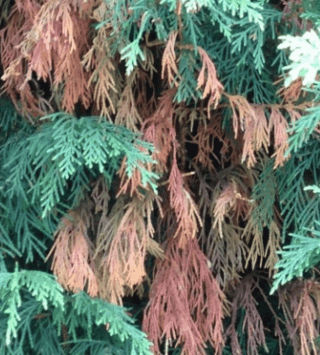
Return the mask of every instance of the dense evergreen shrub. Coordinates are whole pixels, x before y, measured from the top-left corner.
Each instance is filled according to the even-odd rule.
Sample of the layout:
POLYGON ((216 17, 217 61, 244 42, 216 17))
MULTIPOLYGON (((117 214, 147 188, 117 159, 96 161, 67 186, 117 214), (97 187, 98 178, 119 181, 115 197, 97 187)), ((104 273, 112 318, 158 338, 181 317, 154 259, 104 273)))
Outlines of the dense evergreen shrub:
POLYGON ((320 0, 50 0, 0 0, 0 71, 1 75, 0 124, 0 353, 4 355, 36 354, 51 355, 153 354, 314 355, 319 354, 320 304, 319 262, 320 258, 320 164, 319 122, 320 112, 320 0))

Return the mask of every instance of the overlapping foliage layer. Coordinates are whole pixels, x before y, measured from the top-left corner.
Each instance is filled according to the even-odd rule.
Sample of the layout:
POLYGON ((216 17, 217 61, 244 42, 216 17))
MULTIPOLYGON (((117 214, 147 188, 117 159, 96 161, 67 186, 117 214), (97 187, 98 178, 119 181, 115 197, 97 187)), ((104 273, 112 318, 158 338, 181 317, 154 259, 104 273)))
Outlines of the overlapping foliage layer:
POLYGON ((0 0, 0 66, 2 95, 0 103, 0 354, 187 354, 241 354, 245 355, 278 354, 319 354, 320 310, 319 256, 320 250, 319 168, 320 66, 320 4, 318 0, 170 0, 0 0), (138 321, 141 330, 134 326, 132 317, 138 321))

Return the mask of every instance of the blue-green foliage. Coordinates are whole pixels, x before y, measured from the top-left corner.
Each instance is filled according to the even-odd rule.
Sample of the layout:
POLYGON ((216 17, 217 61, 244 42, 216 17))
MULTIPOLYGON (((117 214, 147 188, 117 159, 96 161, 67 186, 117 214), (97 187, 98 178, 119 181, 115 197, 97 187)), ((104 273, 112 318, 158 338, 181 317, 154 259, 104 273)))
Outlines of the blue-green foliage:
POLYGON ((286 155, 290 158, 282 168, 275 171, 279 200, 280 210, 283 217, 282 240, 287 243, 279 254, 281 258, 276 265, 277 270, 271 292, 273 292, 280 286, 296 277, 304 275, 303 273, 319 263, 320 243, 319 225, 320 221, 319 186, 319 175, 320 143, 315 129, 319 123, 320 108, 319 104, 320 94, 320 82, 315 78, 320 69, 319 57, 320 51, 320 38, 316 29, 320 24, 320 12, 319 1, 303 1, 303 6, 305 11, 301 17, 314 24, 314 30, 305 32, 302 36, 293 36, 289 34, 281 37, 282 42, 279 46, 280 49, 286 49, 290 60, 282 68, 286 76, 285 84, 288 85, 300 75, 303 79, 303 83, 308 87, 304 89, 313 100, 313 107, 307 109, 305 114, 299 120, 290 123, 289 134, 289 148, 286 155))
POLYGON ((292 152, 297 152, 310 138, 315 129, 319 123, 320 119, 320 106, 315 106, 306 110, 306 114, 298 120, 292 123, 290 128, 288 132, 292 134, 289 139, 289 144, 290 146, 287 152, 288 155, 292 152))
MULTIPOLYGON (((146 163, 154 163, 149 153, 153 148, 150 144, 139 139, 139 136, 126 129, 107 122, 99 122, 99 118, 91 117, 85 117, 78 119, 69 114, 63 113, 57 113, 42 118, 47 122, 37 129, 21 129, 17 132, 13 131, 0 147, 1 177, 0 184, 0 228, 2 245, 5 251, 15 255, 27 254, 27 261, 32 261, 34 252, 39 254, 43 259, 46 248, 46 239, 51 238, 58 221, 56 213, 75 206, 89 189, 90 178, 103 174, 107 182, 111 182, 123 158, 126 157, 126 173, 130 177, 136 168, 141 172, 143 185, 156 189, 155 180, 157 176, 144 167, 146 163), (47 238, 39 238, 39 231, 47 238), (13 238, 8 237, 13 233, 13 238)), ((2 122, 6 121, 7 112, 5 109, 3 118, 1 115, 2 122)))
POLYGON ((318 82, 311 91, 315 94, 315 106, 307 110, 307 114, 291 125, 288 153, 292 153, 289 161, 276 174, 277 176, 280 206, 283 217, 283 225, 282 229, 283 237, 283 241, 288 241, 287 235, 289 234, 291 238, 290 243, 282 248, 284 249, 279 253, 281 258, 276 265, 278 271, 275 276, 272 291, 273 292, 280 286, 298 276, 302 276, 304 271, 308 270, 319 263, 320 243, 319 222, 320 224, 319 176, 320 142, 313 133, 319 122, 319 116, 320 112, 317 99, 320 91, 316 91, 320 84, 318 82))
POLYGON ((279 252, 281 259, 275 266, 278 271, 275 277, 272 291, 274 292, 277 287, 293 279, 294 277, 301 276, 303 271, 309 269, 319 262, 318 254, 319 250, 317 246, 319 243, 317 230, 319 229, 320 211, 319 196, 308 189, 308 186, 312 184, 319 185, 318 177, 319 173, 320 145, 318 140, 314 139, 304 144, 302 148, 297 152, 292 154, 291 159, 287 162, 283 168, 276 172, 279 196, 280 209, 283 217, 282 230, 283 242, 290 243, 285 246, 283 251, 279 252), (289 233, 291 240, 287 237, 289 233))
POLYGON ((144 355, 151 354, 149 349, 151 344, 146 338, 145 334, 140 331, 133 325, 134 321, 127 315, 122 307, 108 303, 99 299, 93 299, 83 292, 71 296, 64 294, 61 286, 57 283, 52 275, 39 271, 20 270, 16 267, 14 273, 0 272, 0 351, 2 355, 15 355, 26 354, 26 349, 32 354, 36 353, 56 355, 63 354, 82 355, 90 348, 90 354, 128 354, 144 355), (65 329, 68 329, 68 335, 64 334, 65 329), (105 325, 110 324, 107 332, 105 325))
POLYGON ((31 332, 30 327, 30 321, 39 311, 40 306, 47 311, 49 303, 56 307, 60 307, 64 312, 64 305, 63 290, 61 286, 57 283, 52 275, 38 271, 19 271, 17 267, 13 273, 7 272, 0 272, 0 293, 1 305, 0 312, 9 316, 6 319, 6 332, 4 337, 6 345, 11 345, 12 338, 16 338, 20 328, 22 332, 19 338, 22 347, 24 337, 31 332), (32 301, 28 310, 23 309, 23 317, 18 310, 22 304, 26 308, 26 303, 22 299, 21 292, 25 287, 38 303, 37 308, 32 301))
MULTIPOLYGON (((232 94, 251 95, 253 101, 258 103, 275 101, 275 90, 265 65, 265 46, 267 38, 275 39, 275 24, 281 20, 281 13, 268 6, 264 0, 258 1, 244 0, 188 0, 182 1, 181 16, 181 29, 176 14, 177 1, 173 0, 164 0, 157 2, 148 0, 132 1, 117 1, 115 7, 106 12, 104 20, 95 26, 96 30, 109 24, 115 29, 108 38, 111 57, 118 51, 126 63, 127 75, 137 66, 139 62, 145 60, 143 49, 143 39, 145 34, 154 31, 159 41, 166 40, 171 32, 176 30, 181 31, 180 42, 184 45, 192 45, 194 51, 176 48, 177 56, 179 61, 178 76, 181 80, 176 97, 176 101, 197 102, 202 93, 196 89, 197 85, 194 73, 198 72, 200 68, 197 56, 197 45, 201 47, 208 52, 218 70, 218 76, 228 93, 232 94)), ((274 48, 273 56, 277 55, 274 48)), ((268 49, 270 56, 270 45, 268 49)))
POLYGON ((294 231, 298 233, 304 228, 313 228, 315 220, 320 220, 320 208, 318 205, 318 197, 305 190, 305 187, 312 184, 318 184, 319 169, 318 164, 320 157, 320 145, 318 140, 312 140, 304 145, 298 152, 292 155, 291 159, 287 162, 283 168, 276 172, 278 185, 279 197, 281 212, 284 218, 283 223, 283 242, 289 231, 294 231))
POLYGON ((297 276, 302 277, 304 272, 308 270, 320 262, 320 230, 319 232, 320 223, 315 222, 317 230, 304 228, 303 233, 305 234, 291 234, 292 238, 291 243, 283 247, 283 250, 278 254, 282 257, 276 265, 281 271, 276 274, 271 291, 272 294, 280 285, 283 285, 297 276), (306 236, 306 234, 312 235, 313 237, 306 236))
POLYGON ((0 6, 1 10, 0 15, 0 23, 2 19, 7 19, 9 15, 10 7, 12 6, 12 2, 9 0, 0 0, 0 6))
POLYGON ((44 259, 60 216, 69 208, 77 204, 86 191, 90 191, 90 179, 103 175, 107 182, 111 182, 120 166, 122 159, 126 158, 126 174, 130 177, 135 169, 140 169, 143 185, 156 189, 155 181, 156 175, 145 168, 145 163, 154 163, 149 153, 153 149, 151 145, 139 139, 139 136, 124 128, 105 122, 100 122, 100 118, 88 117, 78 119, 67 113, 58 113, 41 118, 45 122, 39 127, 32 127, 18 115, 11 104, 6 99, 0 99, 1 108, 0 113, 0 240, 0 355, 24 355, 29 354, 56 355, 65 354, 82 355, 89 349, 91 354, 151 354, 149 350, 150 344, 143 333, 133 326, 133 320, 119 307, 98 299, 92 299, 83 292, 72 296, 67 295, 51 274, 42 271, 18 270, 8 272, 12 268, 11 257, 23 256, 26 263, 37 260, 37 255, 44 259), (108 322, 110 327, 109 332, 104 328, 108 322), (68 330, 68 335, 64 334, 64 329, 68 330))
POLYGON ((185 101, 188 105, 192 100, 196 101, 201 98, 201 94, 199 90, 195 90, 196 86, 197 86, 197 82, 194 76, 194 71, 197 66, 196 60, 194 52, 188 51, 182 51, 179 64, 179 72, 181 77, 178 89, 174 99, 178 102, 185 101))
MULTIPOLYGON (((281 258, 276 265, 278 271, 275 276, 272 291, 273 292, 280 286, 298 276, 302 276, 304 271, 308 270, 320 262, 320 246, 319 237, 320 209, 318 189, 319 181, 319 175, 320 143, 314 131, 319 123, 320 108, 319 104, 320 92, 320 83, 314 80, 314 68, 310 70, 304 59, 297 54, 290 58, 295 61, 287 68, 291 70, 288 77, 289 81, 295 80, 296 71, 307 79, 306 84, 313 84, 312 88, 307 89, 314 97, 314 106, 306 110, 306 114, 295 122, 291 123, 289 131, 290 135, 287 155, 291 154, 289 161, 277 173, 281 213, 283 217, 283 242, 288 234, 292 237, 290 244, 285 246, 279 254, 281 258), (308 70, 302 71, 303 67, 308 70)), ((305 57, 306 50, 303 50, 303 41, 309 42, 309 38, 299 38, 296 43, 292 37, 287 38, 285 43, 290 43, 293 50, 298 51, 302 50, 301 54, 305 57)))

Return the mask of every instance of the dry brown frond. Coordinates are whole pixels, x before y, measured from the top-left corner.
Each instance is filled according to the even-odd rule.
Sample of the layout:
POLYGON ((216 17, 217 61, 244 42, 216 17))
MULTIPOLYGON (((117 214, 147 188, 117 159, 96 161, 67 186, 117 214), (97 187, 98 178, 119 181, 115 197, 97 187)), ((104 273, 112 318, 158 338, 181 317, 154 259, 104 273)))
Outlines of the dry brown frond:
POLYGON ((223 86, 218 79, 215 67, 209 56, 203 48, 197 47, 199 53, 202 61, 202 68, 199 74, 198 78, 197 89, 202 88, 203 92, 202 99, 206 99, 208 96, 207 112, 208 110, 208 117, 210 117, 210 107, 212 104, 215 110, 221 98, 221 94, 223 90, 223 86))
POLYGON ((135 104, 141 118, 145 120, 153 115, 157 107, 156 93, 156 89, 152 79, 151 73, 149 73, 139 69, 136 76, 136 82, 133 88, 133 91, 135 99, 135 104))
POLYGON ((23 6, 19 0, 13 7, 9 18, 7 26, 0 31, 0 51, 1 61, 4 68, 4 74, 1 79, 4 80, 3 91, 9 95, 13 102, 18 112, 30 119, 31 123, 33 123, 33 118, 44 114, 43 110, 39 107, 36 97, 33 94, 29 83, 25 83, 26 64, 21 53, 20 44, 25 40, 25 34, 31 30, 34 18, 35 18, 39 10, 39 6, 37 1, 29 1, 23 6), (22 106, 18 105, 18 97, 20 99, 22 106))
POLYGON ((253 110, 253 115, 247 117, 244 126, 244 137, 243 135, 244 144, 242 156, 242 161, 247 160, 248 167, 252 167, 256 163, 256 159, 255 152, 258 152, 263 146, 265 149, 265 151, 268 151, 269 142, 268 131, 268 124, 263 108, 257 105, 258 106, 252 106, 251 113, 253 110))
POLYGON ((219 196, 215 201, 215 205, 213 213, 213 218, 214 216, 212 228, 214 228, 218 225, 219 234, 221 238, 223 238, 222 223, 224 222, 226 215, 228 215, 231 209, 235 206, 237 198, 235 192, 234 185, 233 187, 231 183, 224 188, 222 192, 219 196))
POLYGON ((98 296, 98 281, 95 272, 95 267, 93 263, 93 245, 88 236, 87 231, 90 224, 90 218, 92 218, 86 209, 81 208, 77 211, 71 211, 68 217, 64 217, 55 234, 55 241, 46 259, 52 256, 52 267, 53 272, 57 277, 58 282, 65 288, 73 292, 78 292, 86 289, 89 295, 93 297, 98 296))
POLYGON ((178 69, 176 63, 175 43, 178 33, 178 31, 174 31, 169 34, 167 42, 162 58, 162 66, 161 77, 163 80, 167 71, 168 81, 171 86, 172 84, 173 82, 177 88, 178 84, 175 78, 178 74, 178 69))
POLYGON ((200 120, 196 135, 191 139, 197 147, 198 151, 197 156, 193 159, 198 166, 199 162, 203 167, 207 168, 214 173, 215 169, 213 162, 215 160, 219 165, 223 165, 227 161, 229 160, 232 151, 232 147, 231 143, 222 130, 221 125, 221 121, 222 117, 220 113, 213 115, 208 123, 204 118, 203 120, 203 112, 199 111, 201 112, 197 112, 197 119, 200 120), (215 154, 215 139, 218 139, 221 144, 222 142, 222 148, 220 149, 221 159, 215 154))
POLYGON ((173 124, 173 115, 174 109, 172 100, 176 90, 167 90, 162 95, 159 102, 157 110, 152 117, 144 121, 141 129, 144 134, 144 138, 148 141, 154 144, 155 150, 152 157, 159 163, 155 165, 156 172, 161 174, 167 171, 167 160, 173 148, 173 145, 176 144, 176 133, 173 124))
POLYGON ((136 77, 140 69, 135 68, 130 75, 126 77, 126 82, 119 99, 117 107, 117 112, 115 120, 115 124, 122 125, 135 132, 139 132, 138 126, 142 123, 142 119, 137 109, 133 92, 133 88, 136 83, 136 77))
MULTIPOLYGON (((90 102, 90 92, 87 86, 87 79, 84 73, 79 59, 89 47, 85 37, 89 31, 90 19, 80 19, 69 1, 54 0, 40 5, 29 1, 24 11, 18 4, 17 23, 22 27, 18 28, 19 38, 16 49, 13 53, 15 59, 9 63, 5 63, 5 73, 3 78, 6 82, 5 90, 12 96, 14 92, 13 84, 21 91, 26 93, 21 98, 22 108, 33 113, 38 98, 28 94, 29 86, 33 73, 40 79, 53 81, 53 91, 62 82, 65 88, 62 100, 62 108, 68 111, 72 111, 79 100, 83 103, 84 107, 88 107, 90 102), (15 74, 22 63, 27 64, 27 69, 20 67, 19 78, 15 78, 15 74), (25 23, 21 21, 19 11, 23 11, 27 15, 25 23), (24 35, 22 39, 22 31, 22 28, 24 35), (54 71, 51 79, 52 69, 54 71), (33 17, 29 18, 31 13, 33 17)), ((14 20, 14 12, 7 29, 11 31, 11 24, 14 20)), ((39 108, 35 115, 44 114, 39 108)))
POLYGON ((232 303, 232 313, 231 324, 227 330, 226 334, 231 337, 231 345, 233 354, 242 354, 238 338, 236 327, 236 321, 239 308, 244 308, 245 313, 242 330, 246 330, 247 338, 247 355, 259 355, 259 349, 262 345, 267 353, 268 351, 265 336, 265 331, 262 319, 256 307, 257 302, 253 296, 253 292, 255 288, 255 282, 253 277, 250 275, 244 278, 240 283, 235 286, 236 290, 232 303))
POLYGON ((183 345, 182 354, 205 354, 204 345, 207 341, 211 343, 217 353, 221 353, 223 343, 222 330, 223 308, 224 296, 207 266, 206 258, 200 250, 196 240, 189 241, 183 251, 179 247, 177 239, 170 238, 166 251, 164 260, 157 262, 155 279, 150 291, 150 301, 144 313, 143 328, 154 343, 154 352, 160 354, 159 346, 163 339, 183 345))
POLYGON ((320 286, 319 282, 312 280, 299 280, 299 279, 278 290, 279 296, 279 301, 284 313, 286 322, 285 324, 287 328, 291 342, 293 346, 295 354, 308 355, 317 355, 318 353, 316 342, 317 337, 319 337, 319 330, 320 326, 319 322, 320 316, 320 286))
POLYGON ((189 192, 184 188, 183 183, 183 178, 181 173, 178 168, 176 159, 174 154, 172 166, 169 178, 168 190, 170 195, 170 207, 174 210, 177 222, 177 228, 174 237, 179 236, 179 245, 182 249, 190 239, 191 240, 195 238, 198 230, 198 225, 201 225, 202 223, 198 210, 197 206, 191 196, 189 192))
POLYGON ((122 304, 122 298, 125 294, 126 289, 132 290, 133 288, 142 283, 145 278, 146 274, 144 262, 147 252, 151 253, 157 257, 162 257, 162 250, 156 242, 152 239, 154 232, 153 226, 151 220, 151 214, 153 210, 153 206, 156 196, 151 192, 145 194, 145 199, 141 200, 136 195, 129 203, 125 204, 125 197, 120 196, 111 211, 110 215, 102 215, 99 225, 99 232, 95 254, 95 258, 100 276, 99 281, 100 293, 101 297, 113 303, 122 304))
POLYGON ((93 100, 101 116, 107 116, 111 121, 111 114, 116 114, 116 108, 119 98, 119 93, 121 90, 121 82, 120 78, 116 73, 114 62, 110 55, 110 51, 108 45, 108 37, 111 31, 111 30, 104 27, 99 29, 91 47, 87 53, 83 56, 82 65, 91 75, 88 81, 88 87, 94 85, 93 100))
POLYGON ((271 107, 271 111, 269 121, 269 139, 271 142, 271 134, 273 131, 275 152, 272 157, 275 157, 275 161, 274 168, 278 167, 283 165, 285 161, 285 153, 288 148, 288 136, 287 131, 288 127, 288 123, 285 117, 282 115, 280 110, 276 107, 271 107))
MULTIPOLYGON (((282 100, 286 103, 292 103, 296 102, 299 98, 306 95, 306 91, 303 91, 302 82, 302 78, 300 77, 295 80, 287 87, 284 86, 277 91, 277 95, 278 95, 284 99, 282 100)), ((278 83, 284 79, 282 78, 276 83, 278 83)))

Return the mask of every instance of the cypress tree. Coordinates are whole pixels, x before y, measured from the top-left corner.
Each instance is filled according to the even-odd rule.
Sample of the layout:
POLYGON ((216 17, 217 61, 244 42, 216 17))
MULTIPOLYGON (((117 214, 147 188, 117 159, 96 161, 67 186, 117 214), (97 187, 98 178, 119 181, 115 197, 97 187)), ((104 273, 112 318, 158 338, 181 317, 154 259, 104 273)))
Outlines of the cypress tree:
POLYGON ((318 267, 320 260, 320 168, 319 120, 320 114, 320 1, 314 0, 0 0, 0 237, 0 353, 6 355, 34 354, 53 355, 151 354, 316 355, 320 350, 320 280, 318 267))

